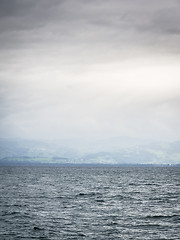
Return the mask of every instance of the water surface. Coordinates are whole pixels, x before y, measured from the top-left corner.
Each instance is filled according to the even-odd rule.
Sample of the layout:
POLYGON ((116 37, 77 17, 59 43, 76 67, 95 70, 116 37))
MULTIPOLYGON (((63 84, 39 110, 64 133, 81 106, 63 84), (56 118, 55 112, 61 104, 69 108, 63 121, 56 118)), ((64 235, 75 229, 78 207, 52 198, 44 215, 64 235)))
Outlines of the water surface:
POLYGON ((1 208, 0 217, 0 240, 33 239, 96 239, 100 240, 109 239, 122 239, 127 240, 131 239, 152 240, 178 240, 180 235, 180 201, 179 197, 180 175, 180 168, 172 167, 68 167, 0 167, 0 204, 1 208))

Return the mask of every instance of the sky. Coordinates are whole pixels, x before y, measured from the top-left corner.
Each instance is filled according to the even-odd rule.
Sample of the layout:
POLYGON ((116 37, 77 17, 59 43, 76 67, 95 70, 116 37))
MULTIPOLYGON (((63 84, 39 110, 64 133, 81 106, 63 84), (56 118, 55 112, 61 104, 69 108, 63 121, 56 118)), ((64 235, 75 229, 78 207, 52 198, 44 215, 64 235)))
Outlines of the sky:
POLYGON ((113 138, 120 136, 125 136, 158 140, 176 141, 180 139, 180 13, 180 0, 174 0, 74 0, 0 0, 0 136, 5 138, 56 139, 66 138, 99 139, 113 138))

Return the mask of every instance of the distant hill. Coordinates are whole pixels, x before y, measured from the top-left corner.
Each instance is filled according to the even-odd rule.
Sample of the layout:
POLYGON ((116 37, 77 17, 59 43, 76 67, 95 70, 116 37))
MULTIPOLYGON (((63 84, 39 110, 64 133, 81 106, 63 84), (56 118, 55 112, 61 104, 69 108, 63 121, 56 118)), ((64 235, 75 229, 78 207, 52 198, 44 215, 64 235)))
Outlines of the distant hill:
POLYGON ((43 164, 180 164, 180 141, 167 143, 167 142, 156 143, 146 140, 124 137, 95 141, 72 140, 36 140, 14 139, 10 139, 0 138, 0 165, 19 165, 26 164, 24 165, 43 164))
POLYGON ((123 148, 118 151, 114 152, 102 152, 91 154, 84 156, 85 162, 99 162, 104 163, 123 164, 128 163, 135 164, 179 164, 180 162, 180 141, 176 142, 170 143, 162 143, 143 145, 130 147, 128 148, 123 148))

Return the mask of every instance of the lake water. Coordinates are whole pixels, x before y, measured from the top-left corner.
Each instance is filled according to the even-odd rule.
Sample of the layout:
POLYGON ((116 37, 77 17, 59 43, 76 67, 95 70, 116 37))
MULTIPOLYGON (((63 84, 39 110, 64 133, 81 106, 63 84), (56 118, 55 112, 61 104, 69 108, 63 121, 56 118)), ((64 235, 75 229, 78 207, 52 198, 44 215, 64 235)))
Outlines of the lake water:
POLYGON ((96 239, 100 240, 108 239, 157 240, 176 240, 180 239, 180 194, 179 190, 180 184, 180 168, 176 167, 72 167, 0 167, 0 240, 33 239, 60 239, 64 240, 69 239, 96 239))

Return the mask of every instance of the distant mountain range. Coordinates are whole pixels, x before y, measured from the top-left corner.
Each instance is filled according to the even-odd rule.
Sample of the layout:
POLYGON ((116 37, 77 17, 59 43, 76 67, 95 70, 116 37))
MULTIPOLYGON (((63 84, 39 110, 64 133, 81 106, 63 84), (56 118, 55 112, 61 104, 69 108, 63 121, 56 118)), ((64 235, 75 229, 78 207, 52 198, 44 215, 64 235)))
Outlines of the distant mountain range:
POLYGON ((172 142, 153 142, 148 140, 125 137, 121 137, 117 138, 113 138, 104 140, 92 141, 85 141, 80 139, 44 140, 36 140, 14 139, 10 139, 0 138, 0 165, 16 165, 59 164, 180 164, 180 141, 172 142))

